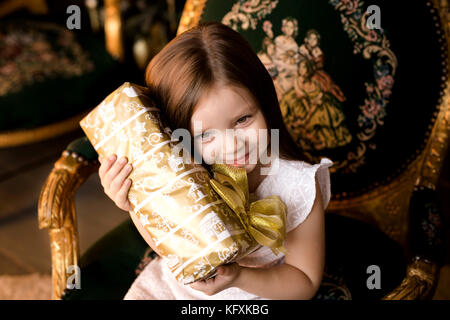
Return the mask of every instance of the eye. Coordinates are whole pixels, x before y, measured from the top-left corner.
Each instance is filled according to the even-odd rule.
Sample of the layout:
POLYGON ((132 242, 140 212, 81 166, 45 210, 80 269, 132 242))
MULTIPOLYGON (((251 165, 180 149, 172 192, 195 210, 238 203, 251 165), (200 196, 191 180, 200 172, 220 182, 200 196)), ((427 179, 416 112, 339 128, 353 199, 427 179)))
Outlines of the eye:
POLYGON ((252 116, 250 115, 246 115, 237 120, 237 122, 238 124, 245 123, 246 120, 252 116))
POLYGON ((202 143, 208 142, 208 140, 210 140, 213 136, 210 131, 207 131, 203 132, 203 133, 196 136, 195 139, 200 139, 202 143))
POLYGON ((202 133, 201 137, 204 139, 205 138, 209 136, 210 136, 210 132, 206 132, 202 133))

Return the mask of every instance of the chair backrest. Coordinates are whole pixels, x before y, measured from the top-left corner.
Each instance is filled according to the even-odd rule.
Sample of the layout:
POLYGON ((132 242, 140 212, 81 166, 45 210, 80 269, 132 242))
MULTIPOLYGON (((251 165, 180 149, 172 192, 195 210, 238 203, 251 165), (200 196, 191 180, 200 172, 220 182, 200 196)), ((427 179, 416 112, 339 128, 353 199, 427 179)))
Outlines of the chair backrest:
POLYGON ((432 2, 423 0, 405 3, 400 1, 324 0, 232 0, 187 0, 180 22, 177 35, 203 21, 220 21, 241 33, 250 43, 273 78, 286 125, 299 146, 317 163, 324 156, 335 161, 331 171, 332 198, 328 210, 367 221, 376 225, 397 241, 405 243, 409 199, 415 183, 426 183, 434 187, 447 143, 445 117, 448 113, 446 90, 447 76, 447 35, 441 24, 440 12, 432 2))

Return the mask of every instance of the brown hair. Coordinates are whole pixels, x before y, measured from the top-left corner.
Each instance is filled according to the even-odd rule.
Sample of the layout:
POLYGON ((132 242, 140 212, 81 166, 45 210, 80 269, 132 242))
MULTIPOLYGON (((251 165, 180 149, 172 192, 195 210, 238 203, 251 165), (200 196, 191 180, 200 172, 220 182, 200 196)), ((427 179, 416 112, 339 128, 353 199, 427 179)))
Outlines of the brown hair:
POLYGON ((266 121, 267 129, 279 129, 279 157, 284 159, 310 161, 295 143, 287 129, 284 123, 272 78, 250 45, 243 36, 231 28, 219 22, 203 22, 179 35, 169 42, 150 62, 146 70, 146 83, 150 90, 152 97, 162 110, 164 118, 171 129, 182 128, 190 130, 190 121, 195 107, 199 101, 201 96, 218 83, 239 86, 247 89, 257 101, 266 121))

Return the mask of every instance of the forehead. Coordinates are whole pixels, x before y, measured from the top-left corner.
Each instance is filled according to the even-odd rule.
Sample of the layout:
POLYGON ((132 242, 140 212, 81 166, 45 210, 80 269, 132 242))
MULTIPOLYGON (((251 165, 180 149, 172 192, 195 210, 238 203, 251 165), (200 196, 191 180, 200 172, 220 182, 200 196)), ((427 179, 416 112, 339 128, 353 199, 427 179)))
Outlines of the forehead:
POLYGON ((201 121, 211 123, 220 123, 224 121, 228 121, 239 115, 241 113, 256 107, 255 100, 249 91, 244 88, 236 86, 215 86, 203 95, 194 109, 191 119, 191 128, 194 121, 201 121))

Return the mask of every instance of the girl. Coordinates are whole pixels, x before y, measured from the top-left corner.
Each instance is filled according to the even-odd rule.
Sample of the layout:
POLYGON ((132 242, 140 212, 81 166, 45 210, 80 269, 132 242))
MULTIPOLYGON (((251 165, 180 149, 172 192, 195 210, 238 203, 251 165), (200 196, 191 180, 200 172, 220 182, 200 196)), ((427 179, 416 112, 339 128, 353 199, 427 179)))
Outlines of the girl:
POLYGON ((341 90, 333 81, 330 75, 323 70, 324 64, 324 54, 320 47, 320 36, 319 32, 314 29, 310 29, 306 34, 305 39, 304 38, 305 43, 300 46, 299 52, 302 57, 311 61, 314 63, 314 77, 318 82, 323 92, 330 92, 339 102, 343 102, 347 99, 341 90))
POLYGON ((287 17, 282 20, 282 26, 281 30, 283 34, 278 36, 274 39, 275 49, 273 57, 274 63, 279 71, 277 82, 280 87, 281 91, 277 93, 281 96, 290 89, 292 88, 296 72, 297 72, 297 65, 299 61, 298 45, 295 39, 298 33, 298 20, 292 17, 287 17))
POLYGON ((287 92, 280 101, 280 106, 284 119, 288 120, 287 126, 298 140, 298 144, 305 150, 320 150, 326 148, 334 148, 346 145, 351 142, 352 137, 345 125, 345 116, 343 112, 341 103, 329 92, 322 92, 320 83, 315 76, 315 70, 312 61, 304 59, 299 62, 298 74, 294 83, 294 87, 287 92))
MULTIPOLYGON (((202 145, 201 152, 205 167, 221 159, 222 153, 227 155, 225 163, 245 167, 248 177, 250 195, 252 201, 277 194, 287 207, 287 222, 285 246, 287 254, 274 255, 268 247, 262 247, 236 262, 219 267, 215 278, 186 285, 178 283, 162 259, 157 257, 148 264, 135 280, 124 299, 312 299, 320 286, 324 267, 325 245, 324 211, 330 199, 330 182, 328 169, 333 163, 324 157, 319 164, 310 164, 293 141, 284 124, 272 79, 262 63, 246 40, 236 31, 218 22, 209 22, 200 24, 176 37, 155 56, 147 67, 146 82, 152 93, 153 99, 161 108, 171 128, 184 128, 191 131, 195 153, 202 145), (240 129, 244 134, 238 138, 243 148, 234 147, 236 141, 226 140, 224 144, 213 132, 223 132, 228 129, 240 129), (251 134, 262 129, 279 129, 279 141, 272 141, 267 137, 267 145, 260 146, 259 134, 251 134), (195 136, 193 128, 196 121, 201 122, 203 132, 195 136), (261 163, 261 153, 267 149, 271 162, 261 163), (273 154, 269 151, 274 143, 279 143, 279 153, 273 154), (255 154, 253 150, 258 150, 256 162, 249 161, 249 153, 255 154), (245 157, 238 153, 242 150, 248 150, 245 157), (229 155, 234 155, 234 161, 227 161, 229 155), (263 168, 268 169, 268 174, 262 175, 263 168)), ((99 174, 106 194, 122 209, 128 211, 132 210, 127 196, 131 181, 126 183, 128 176, 132 169, 131 164, 126 166, 127 158, 117 162, 114 156, 109 159, 101 159, 99 174)), ((134 222, 145 239, 138 221, 134 222)))

